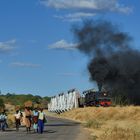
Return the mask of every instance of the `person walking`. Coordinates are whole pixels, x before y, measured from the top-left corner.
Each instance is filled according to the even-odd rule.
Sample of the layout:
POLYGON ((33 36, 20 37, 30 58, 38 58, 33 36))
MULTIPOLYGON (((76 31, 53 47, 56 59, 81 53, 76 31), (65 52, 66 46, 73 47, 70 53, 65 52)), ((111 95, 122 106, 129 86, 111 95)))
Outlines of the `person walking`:
POLYGON ((26 130, 28 134, 31 130, 31 119, 32 113, 30 109, 30 107, 25 107, 25 111, 24 109, 25 115, 25 120, 26 130))
POLYGON ((0 115, 0 129, 3 131, 5 131, 6 125, 7 127, 7 121, 6 123, 7 119, 7 116, 4 110, 0 115))
POLYGON ((2 130, 3 122, 3 116, 1 112, 0 114, 0 130, 2 130))
POLYGON ((39 130, 38 131, 41 135, 43 133, 44 129, 44 125, 46 118, 46 116, 44 112, 43 113, 43 108, 41 108, 39 113, 38 122, 38 126, 39 130))
POLYGON ((14 115, 15 119, 16 131, 19 131, 19 127, 21 124, 20 120, 21 121, 22 114, 20 110, 16 110, 16 113, 14 115))
POLYGON ((33 111, 33 118, 32 116, 33 120, 33 126, 34 132, 38 132, 38 121, 39 113, 36 107, 33 111))

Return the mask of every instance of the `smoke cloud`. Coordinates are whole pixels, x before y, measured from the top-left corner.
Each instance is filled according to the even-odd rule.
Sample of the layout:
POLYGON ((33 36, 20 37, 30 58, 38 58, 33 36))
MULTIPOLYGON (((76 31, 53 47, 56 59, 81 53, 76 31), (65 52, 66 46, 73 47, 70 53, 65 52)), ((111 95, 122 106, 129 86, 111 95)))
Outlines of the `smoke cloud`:
POLYGON ((76 37, 78 44, 77 48, 82 52, 89 56, 89 63, 87 67, 90 74, 90 80, 92 81, 96 81, 99 88, 99 90, 105 89, 111 91, 114 97, 115 96, 122 95, 127 98, 130 104, 140 104, 140 53, 138 50, 134 49, 132 37, 127 33, 120 31, 118 26, 113 24, 108 21, 85 21, 83 25, 74 27, 74 33, 76 37))

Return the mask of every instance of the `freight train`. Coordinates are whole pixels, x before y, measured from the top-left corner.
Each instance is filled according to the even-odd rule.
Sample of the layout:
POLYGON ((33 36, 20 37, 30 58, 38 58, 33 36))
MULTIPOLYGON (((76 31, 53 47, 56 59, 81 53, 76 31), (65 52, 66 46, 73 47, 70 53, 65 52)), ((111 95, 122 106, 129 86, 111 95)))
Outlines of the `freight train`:
POLYGON ((73 89, 71 90, 70 90, 64 93, 62 93, 52 97, 50 103, 48 105, 48 110, 52 112, 60 113, 71 110, 71 109, 80 107, 93 106, 97 106, 97 107, 101 106, 106 107, 111 106, 111 99, 108 92, 102 92, 92 90, 94 89, 84 91, 82 95, 80 94, 78 90, 74 89, 73 89))
MULTIPOLYGON (((111 98, 108 92, 104 91, 96 91, 93 89, 89 89, 91 90, 87 90, 83 92, 84 97, 82 97, 83 106, 101 106, 106 107, 111 106, 111 98)), ((82 103, 78 102, 81 104, 82 104, 82 103)))

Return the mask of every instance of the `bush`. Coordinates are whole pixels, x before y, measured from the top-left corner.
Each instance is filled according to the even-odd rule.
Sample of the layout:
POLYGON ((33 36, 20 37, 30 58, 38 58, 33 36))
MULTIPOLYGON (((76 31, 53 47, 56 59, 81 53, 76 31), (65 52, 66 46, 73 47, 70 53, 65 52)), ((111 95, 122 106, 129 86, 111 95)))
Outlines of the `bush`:
POLYGON ((0 112, 3 111, 3 110, 5 107, 3 99, 0 98, 0 112))

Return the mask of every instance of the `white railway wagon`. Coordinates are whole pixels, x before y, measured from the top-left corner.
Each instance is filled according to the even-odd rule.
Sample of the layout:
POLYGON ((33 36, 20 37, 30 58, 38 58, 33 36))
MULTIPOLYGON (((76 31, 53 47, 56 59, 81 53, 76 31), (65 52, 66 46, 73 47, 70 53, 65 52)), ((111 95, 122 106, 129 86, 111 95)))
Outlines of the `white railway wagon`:
POLYGON ((79 92, 75 89, 71 89, 73 90, 70 90, 65 93, 61 93, 51 98, 51 100, 49 104, 48 105, 48 110, 52 112, 62 113, 63 112, 70 110, 74 108, 78 108, 79 107, 78 104, 78 100, 80 96, 79 92))

